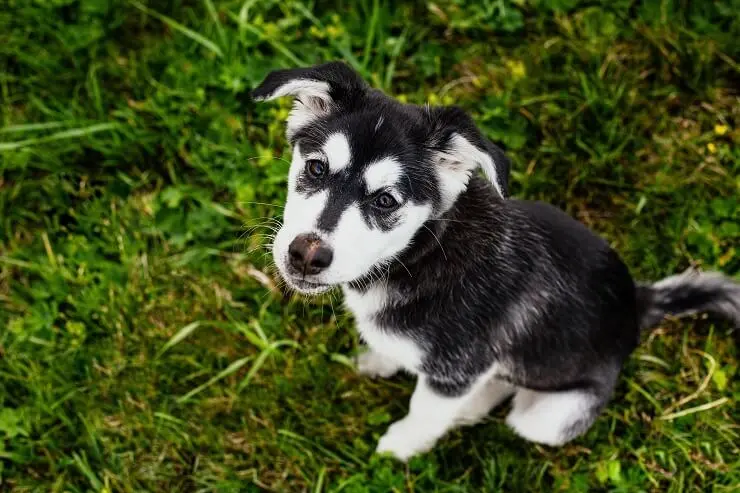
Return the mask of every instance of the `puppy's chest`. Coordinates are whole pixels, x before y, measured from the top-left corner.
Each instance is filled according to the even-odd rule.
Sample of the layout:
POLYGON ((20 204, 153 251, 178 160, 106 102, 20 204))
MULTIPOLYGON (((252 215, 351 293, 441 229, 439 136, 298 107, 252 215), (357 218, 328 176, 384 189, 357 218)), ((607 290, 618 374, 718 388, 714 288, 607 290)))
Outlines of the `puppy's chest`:
POLYGON ((345 302, 346 306, 354 315, 357 325, 357 329, 365 343, 373 350, 378 352, 400 364, 407 370, 415 373, 421 365, 424 356, 421 348, 410 338, 389 327, 385 327, 377 323, 377 315, 383 311, 387 305, 389 299, 384 289, 373 287, 363 293, 348 288, 344 288, 345 302))

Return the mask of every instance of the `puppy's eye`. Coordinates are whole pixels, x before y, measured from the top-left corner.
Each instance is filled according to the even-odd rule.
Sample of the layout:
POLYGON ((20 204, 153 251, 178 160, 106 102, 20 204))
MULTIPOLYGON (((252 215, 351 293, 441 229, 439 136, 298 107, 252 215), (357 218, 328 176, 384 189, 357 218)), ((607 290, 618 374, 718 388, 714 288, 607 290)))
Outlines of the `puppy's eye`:
POLYGON ((386 192, 384 192, 377 196, 374 200, 373 204, 379 209, 387 211, 394 209, 398 206, 398 202, 393 196, 386 192))
POLYGON ((308 159, 305 164, 305 168, 308 173, 315 178, 322 178, 326 174, 328 170, 328 166, 322 161, 318 159, 308 159))

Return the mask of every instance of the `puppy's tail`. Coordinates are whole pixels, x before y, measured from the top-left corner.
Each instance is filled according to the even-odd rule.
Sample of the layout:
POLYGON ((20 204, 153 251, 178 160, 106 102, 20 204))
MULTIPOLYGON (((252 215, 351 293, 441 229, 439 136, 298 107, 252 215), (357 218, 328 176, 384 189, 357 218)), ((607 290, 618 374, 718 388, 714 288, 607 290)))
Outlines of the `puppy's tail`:
POLYGON ((700 273, 692 268, 681 274, 671 276, 652 284, 638 284, 636 291, 641 328, 645 329, 655 326, 666 316, 678 317, 700 313, 708 313, 726 319, 734 324, 734 328, 740 328, 740 284, 719 273, 700 273))

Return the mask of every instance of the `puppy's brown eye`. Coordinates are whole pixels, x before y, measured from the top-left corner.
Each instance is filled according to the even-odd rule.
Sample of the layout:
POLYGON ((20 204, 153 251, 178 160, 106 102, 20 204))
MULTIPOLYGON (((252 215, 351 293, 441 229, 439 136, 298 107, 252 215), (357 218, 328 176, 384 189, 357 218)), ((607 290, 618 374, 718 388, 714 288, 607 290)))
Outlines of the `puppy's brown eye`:
POLYGON ((378 208, 384 210, 390 210, 396 208, 398 204, 397 200, 393 196, 388 193, 384 192, 377 196, 374 201, 374 205, 378 208))
POLYGON ((316 159, 310 159, 306 161, 306 169, 309 174, 315 178, 320 178, 324 176, 327 172, 327 165, 323 161, 316 159))

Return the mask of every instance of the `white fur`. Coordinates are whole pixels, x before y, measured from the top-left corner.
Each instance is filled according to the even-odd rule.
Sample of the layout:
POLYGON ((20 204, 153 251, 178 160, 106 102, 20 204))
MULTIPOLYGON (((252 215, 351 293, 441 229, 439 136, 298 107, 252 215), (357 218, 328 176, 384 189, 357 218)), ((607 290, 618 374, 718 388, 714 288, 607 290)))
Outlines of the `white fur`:
MULTIPOLYGON (((297 184, 298 178, 304 170, 305 162, 300 150, 300 146, 296 144, 293 149, 292 158, 288 174, 288 202, 295 195, 295 191, 297 184)), ((287 208, 287 201, 286 206, 287 208)))
POLYGON ((366 186, 369 192, 374 192, 381 189, 394 187, 398 182, 402 174, 402 168, 399 162, 393 158, 385 158, 370 164, 366 169, 364 173, 364 178, 366 186))
POLYGON ((382 287, 375 284, 363 293, 343 286, 344 301, 347 306, 352 312, 355 318, 363 320, 375 318, 373 317, 386 306, 388 299, 386 292, 382 287))
POLYGON ((424 376, 420 376, 411 399, 407 416, 391 425, 379 441, 376 451, 380 453, 389 453, 400 460, 405 461, 413 456, 431 449, 439 438, 444 435, 453 424, 464 403, 464 399, 458 398, 450 398, 442 396, 429 387, 424 376))
POLYGON ((351 205, 343 213, 336 228, 329 236, 329 242, 334 252, 334 259, 330 267, 322 274, 323 282, 344 283, 354 280, 364 275, 374 266, 389 260, 406 248, 416 232, 431 215, 431 207, 427 205, 408 203, 395 212, 399 218, 398 222, 392 230, 384 231, 378 228, 372 229, 367 226, 357 204, 351 205))
POLYGON ((466 189, 471 174, 476 167, 481 167, 500 197, 505 197, 498 181, 495 162, 489 154, 481 150, 461 135, 456 134, 451 137, 449 149, 439 154, 438 172, 442 189, 442 206, 445 210, 451 206, 462 191, 466 189))
POLYGON ((365 321, 362 322, 358 321, 357 326, 358 331, 361 337, 367 344, 371 350, 377 352, 383 358, 389 360, 386 367, 390 367, 395 365, 396 370, 402 368, 410 373, 416 373, 421 364, 423 357, 423 353, 417 345, 411 340, 401 336, 397 336, 372 323, 365 321))
POLYGON ((498 379, 495 377, 491 378, 473 395, 468 403, 458 416, 457 423, 461 425, 473 425, 478 423, 484 419, 492 409, 500 404, 516 391, 516 387, 504 381, 498 379))
POLYGON ((283 278, 290 284, 290 278, 287 274, 288 256, 288 248, 293 239, 300 234, 313 231, 319 213, 325 208, 328 197, 328 192, 321 192, 310 196, 306 196, 295 191, 298 179, 305 166, 305 162, 298 145, 294 146, 291 165, 288 176, 288 195, 283 215, 283 225, 276 235, 273 244, 273 258, 283 278))
POLYGON ((315 108, 308 106, 300 101, 297 100, 293 102, 293 107, 286 121, 286 135, 290 140, 296 132, 312 121, 316 119, 319 115, 315 108))
POLYGON ((314 97, 325 100, 330 100, 329 92, 330 88, 329 84, 326 82, 308 79, 296 79, 288 82, 279 87, 272 93, 267 96, 260 98, 256 98, 257 101, 269 101, 281 97, 291 95, 302 97, 314 97))
POLYGON ((340 171, 348 167, 351 162, 351 152, 349 142, 346 136, 341 133, 331 134, 323 146, 324 152, 328 160, 330 169, 334 172, 340 171))
MULTIPOLYGON (((300 234, 312 233, 319 234, 333 252, 332 264, 312 281, 332 285, 348 283, 364 275, 374 266, 388 261, 407 247, 416 232, 431 215, 432 211, 429 205, 407 203, 394 213, 400 218, 394 228, 389 231, 368 227, 357 204, 350 205, 343 212, 336 227, 330 233, 317 231, 317 221, 325 207, 328 197, 327 192, 321 192, 308 197, 296 191, 296 187, 299 176, 305 172, 305 157, 301 154, 300 146, 295 145, 288 181, 288 195, 285 207, 283 225, 277 233, 273 248, 273 256, 283 277, 290 283, 290 277, 286 275, 288 258, 288 248, 293 239, 300 234)), ((393 166, 390 161, 382 160, 378 169, 391 173, 393 166)))
POLYGON ((530 441, 557 447, 568 441, 571 437, 566 433, 569 428, 585 416, 593 404, 593 397, 581 391, 541 392, 525 389, 519 389, 514 397, 513 408, 506 420, 507 424, 518 434, 530 441))
POLYGON ((378 443, 377 453, 389 453, 400 460, 405 461, 413 456, 431 449, 438 440, 458 423, 466 408, 481 390, 498 371, 498 365, 493 365, 491 369, 479 378, 464 395, 457 397, 449 397, 439 394, 429 386, 425 375, 420 375, 415 389, 411 399, 407 416, 391 425, 378 443))
POLYGON ((388 378, 396 374, 403 366, 394 360, 388 357, 384 354, 371 348, 365 348, 367 349, 358 355, 356 363, 358 372, 362 375, 372 378, 378 377, 381 378, 388 378))
POLYGON ((257 101, 270 100, 285 96, 296 96, 301 100, 296 100, 290 113, 286 121, 286 133, 289 139, 301 128, 312 121, 318 116, 325 113, 331 102, 331 98, 329 94, 330 87, 328 83, 320 81, 307 79, 297 79, 286 83, 279 87, 270 95, 260 98, 256 98, 257 101))
POLYGON ((373 374, 370 376, 389 376, 402 368, 412 373, 417 371, 421 364, 423 356, 422 350, 410 339, 387 332, 375 323, 375 315, 387 304, 387 297, 383 288, 375 284, 363 293, 344 287, 345 303, 356 319, 358 332, 363 340, 369 347, 369 352, 365 353, 358 358, 358 370, 362 373, 373 374))
POLYGON ((448 210, 455 202, 457 198, 467 187, 470 176, 470 171, 463 171, 456 169, 455 165, 450 162, 446 158, 442 158, 439 163, 437 170, 439 180, 441 195, 441 212, 448 210))

